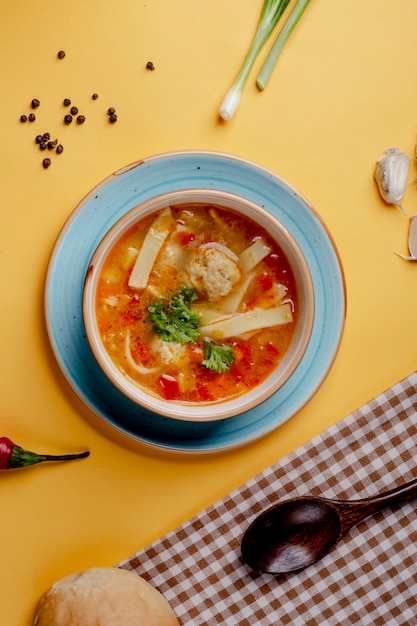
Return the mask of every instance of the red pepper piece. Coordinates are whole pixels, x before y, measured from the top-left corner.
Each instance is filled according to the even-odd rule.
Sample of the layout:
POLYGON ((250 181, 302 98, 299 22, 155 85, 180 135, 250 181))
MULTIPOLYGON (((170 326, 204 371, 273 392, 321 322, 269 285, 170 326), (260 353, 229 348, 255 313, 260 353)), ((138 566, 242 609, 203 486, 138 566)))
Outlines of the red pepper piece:
POLYGON ((45 461, 62 461, 88 457, 91 452, 87 451, 82 453, 62 455, 52 455, 38 454, 25 449, 15 444, 8 437, 0 437, 0 470, 16 468, 27 466, 45 461))
POLYGON ((176 379, 172 376, 164 374, 159 377, 158 382, 161 389, 163 395, 165 399, 170 400, 178 399, 180 396, 180 392, 179 385, 176 379))

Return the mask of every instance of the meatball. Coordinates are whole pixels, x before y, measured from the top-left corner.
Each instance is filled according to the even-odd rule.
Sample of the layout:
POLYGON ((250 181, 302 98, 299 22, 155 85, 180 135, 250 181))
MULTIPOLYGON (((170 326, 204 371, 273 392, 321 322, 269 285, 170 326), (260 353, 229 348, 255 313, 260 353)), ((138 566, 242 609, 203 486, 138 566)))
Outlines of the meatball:
POLYGON ((167 365, 171 363, 178 363, 184 358, 186 353, 186 346, 176 342, 166 342, 159 338, 158 338, 153 341, 152 345, 152 349, 155 355, 159 356, 159 357, 164 365, 167 365))
POLYGON ((238 259, 233 253, 223 246, 214 244, 205 244, 198 248, 190 264, 190 280, 195 289, 201 293, 205 293, 210 301, 215 301, 228 295, 236 284, 241 278, 241 272, 237 263, 238 259))

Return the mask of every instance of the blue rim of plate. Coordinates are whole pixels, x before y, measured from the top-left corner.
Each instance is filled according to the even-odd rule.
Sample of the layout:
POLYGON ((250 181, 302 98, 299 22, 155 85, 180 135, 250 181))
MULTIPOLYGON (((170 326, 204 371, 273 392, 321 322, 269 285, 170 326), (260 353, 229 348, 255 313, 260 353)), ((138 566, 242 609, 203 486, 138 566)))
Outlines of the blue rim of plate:
POLYGON ((47 331, 55 358, 66 380, 85 405, 95 414, 118 432, 155 449, 185 453, 212 453, 239 447, 264 437, 295 415, 318 390, 330 370, 340 345, 346 314, 346 294, 344 274, 337 249, 327 228, 313 207, 297 190, 273 172, 246 159, 221 152, 188 150, 160 154, 140 160, 117 171, 96 186, 76 207, 64 225, 53 248, 47 270, 45 288, 45 311, 47 331), (226 420, 201 423, 181 422, 140 409, 109 383, 96 362, 86 340, 82 316, 82 294, 84 279, 92 254, 109 228, 128 211, 146 199, 168 191, 188 188, 209 188, 225 190, 245 197, 264 207, 279 218, 297 240, 309 264, 315 291, 315 316, 312 335, 303 359, 289 381, 268 400, 255 409, 226 420))

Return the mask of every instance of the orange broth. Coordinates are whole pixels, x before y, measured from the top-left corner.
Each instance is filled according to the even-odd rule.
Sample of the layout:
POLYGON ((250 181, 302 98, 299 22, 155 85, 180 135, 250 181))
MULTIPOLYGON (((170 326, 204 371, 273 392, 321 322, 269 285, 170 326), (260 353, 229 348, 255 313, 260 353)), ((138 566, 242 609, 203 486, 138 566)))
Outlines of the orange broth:
MULTIPOLYGON (((173 218, 168 236, 154 263, 146 289, 129 288, 128 281, 138 253, 157 213, 145 217, 124 233, 111 250, 103 265, 97 286, 96 307, 97 324, 105 348, 114 363, 125 376, 150 393, 162 398, 190 403, 206 403, 223 401, 247 392, 264 380, 281 361, 293 336, 297 314, 297 296, 293 274, 285 255, 271 236, 252 220, 230 210, 211 205, 191 204, 170 207, 173 218), (204 358, 203 336, 199 336, 196 342, 188 343, 183 346, 162 341, 153 328, 148 307, 160 299, 170 299, 182 285, 190 286, 189 263, 199 246, 213 242, 228 249, 237 257, 257 239, 261 238, 271 251, 252 269, 253 275, 236 312, 241 313, 256 309, 267 309, 277 303, 277 291, 286 303, 290 302, 293 315, 292 322, 247 333, 237 337, 230 337, 214 343, 230 345, 234 350, 234 361, 227 371, 217 373, 201 365, 204 358)), ((209 303, 206 293, 198 293, 198 297, 190 306, 201 314, 208 310, 219 309, 220 316, 223 298, 209 303)), ((238 289, 245 279, 243 274, 233 289, 238 289)))

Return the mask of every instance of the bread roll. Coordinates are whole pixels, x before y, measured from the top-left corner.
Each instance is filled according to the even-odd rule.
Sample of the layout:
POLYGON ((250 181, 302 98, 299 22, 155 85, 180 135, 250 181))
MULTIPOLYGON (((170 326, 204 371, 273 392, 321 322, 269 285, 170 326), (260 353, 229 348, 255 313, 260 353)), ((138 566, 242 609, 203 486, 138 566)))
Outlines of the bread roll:
POLYGON ((35 612, 33 626, 179 626, 179 622, 169 604, 162 594, 135 573, 125 570, 114 568, 99 567, 87 569, 57 581, 41 598, 35 612))

